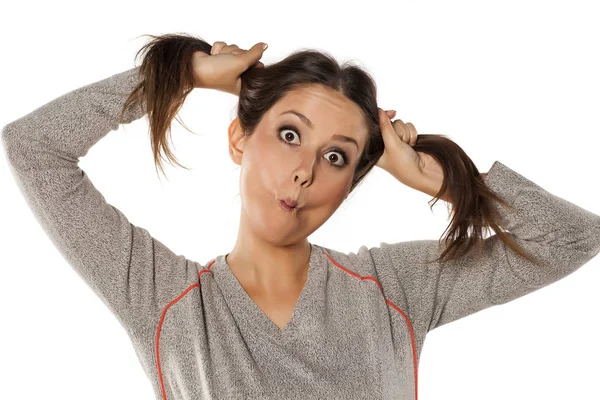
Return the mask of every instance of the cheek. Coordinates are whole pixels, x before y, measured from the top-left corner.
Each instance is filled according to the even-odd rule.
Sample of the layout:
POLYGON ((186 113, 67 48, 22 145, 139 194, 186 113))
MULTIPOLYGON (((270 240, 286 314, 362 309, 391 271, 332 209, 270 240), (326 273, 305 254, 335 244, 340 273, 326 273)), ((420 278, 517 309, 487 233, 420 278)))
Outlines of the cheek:
POLYGON ((276 194, 281 187, 281 176, 284 170, 285 154, 281 149, 277 149, 271 140, 264 138, 265 134, 259 134, 252 143, 248 143, 242 160, 242 164, 240 180, 240 193, 256 201, 270 200, 275 198, 276 194))
POLYGON ((345 197, 348 186, 345 181, 341 181, 338 183, 327 185, 326 189, 322 192, 324 196, 323 200, 330 204, 332 208, 337 208, 343 201, 345 197))

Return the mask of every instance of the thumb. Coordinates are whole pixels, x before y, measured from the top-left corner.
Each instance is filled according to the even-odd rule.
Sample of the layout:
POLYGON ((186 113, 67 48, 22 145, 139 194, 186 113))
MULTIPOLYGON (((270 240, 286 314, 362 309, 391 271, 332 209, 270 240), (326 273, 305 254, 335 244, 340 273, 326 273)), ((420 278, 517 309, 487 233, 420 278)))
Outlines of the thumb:
POLYGON ((268 46, 267 44, 263 42, 259 42, 250 48, 250 50, 244 53, 245 58, 246 56, 247 66, 251 66, 257 63, 260 59, 268 46))
POLYGON ((378 114, 380 126, 381 131, 385 146, 391 146, 395 144, 395 139, 398 138, 390 120, 390 118, 384 110, 378 107, 378 114))

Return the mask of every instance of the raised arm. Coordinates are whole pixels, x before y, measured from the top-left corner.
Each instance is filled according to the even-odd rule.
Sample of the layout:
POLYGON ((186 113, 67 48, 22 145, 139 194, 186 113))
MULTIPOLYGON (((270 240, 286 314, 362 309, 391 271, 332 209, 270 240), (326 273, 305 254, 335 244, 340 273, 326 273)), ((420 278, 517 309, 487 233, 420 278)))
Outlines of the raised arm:
MULTIPOLYGON (((2 130, 2 140, 13 175, 30 208, 48 236, 66 260, 116 316, 128 332, 149 329, 159 320, 161 309, 197 277, 197 269, 190 265, 184 256, 176 255, 142 228, 132 225, 121 211, 107 202, 78 164, 79 158, 85 156, 90 148, 111 131, 119 127, 118 118, 126 98, 137 82, 138 68, 133 68, 69 92, 5 126, 2 130)), ((145 112, 139 104, 135 104, 124 114, 126 124, 145 116, 145 112)))
POLYGON ((437 240, 422 240, 390 244, 383 243, 378 247, 368 249, 377 268, 386 276, 391 269, 393 278, 392 286, 399 290, 385 294, 407 313, 417 335, 494 305, 503 304, 548 285, 570 274, 586 263, 600 252, 600 216, 590 212, 550 193, 497 160, 488 172, 484 183, 515 208, 513 212, 494 203, 502 218, 502 225, 525 251, 541 259, 546 266, 535 265, 516 254, 495 235, 485 239, 482 255, 478 255, 474 249, 464 256, 444 264, 434 263, 427 265, 422 262, 437 258, 440 253, 437 240))

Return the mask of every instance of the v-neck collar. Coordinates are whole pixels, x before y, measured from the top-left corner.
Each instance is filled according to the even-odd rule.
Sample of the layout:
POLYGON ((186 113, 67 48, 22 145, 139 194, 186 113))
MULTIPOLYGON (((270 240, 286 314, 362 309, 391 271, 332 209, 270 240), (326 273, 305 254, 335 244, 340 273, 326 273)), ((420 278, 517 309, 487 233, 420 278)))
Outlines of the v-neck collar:
POLYGON ((250 327, 255 335, 261 336, 268 335, 275 340, 291 339, 295 336, 304 319, 311 318, 310 313, 317 309, 311 303, 319 300, 320 296, 313 296, 315 288, 322 287, 322 282, 327 274, 322 270, 325 265, 322 247, 310 243, 311 248, 309 266, 307 278, 293 311, 292 315, 287 324, 282 331, 250 297, 231 270, 225 259, 226 255, 219 255, 210 269, 217 284, 223 293, 226 301, 238 325, 250 327))

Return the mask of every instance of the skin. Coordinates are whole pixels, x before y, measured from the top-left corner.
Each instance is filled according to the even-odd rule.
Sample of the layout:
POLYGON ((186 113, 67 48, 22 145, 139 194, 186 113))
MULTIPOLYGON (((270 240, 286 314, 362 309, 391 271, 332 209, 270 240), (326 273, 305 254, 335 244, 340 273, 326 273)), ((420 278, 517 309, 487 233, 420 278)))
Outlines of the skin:
POLYGON ((340 93, 321 85, 313 84, 290 91, 267 111, 251 136, 245 137, 236 117, 229 126, 229 150, 232 161, 241 166, 240 179, 240 191, 242 206, 237 242, 231 252, 226 255, 226 261, 240 282, 267 297, 275 297, 302 288, 307 278, 310 254, 310 247, 307 237, 329 219, 348 195, 355 170, 367 140, 368 131, 359 107, 340 93), (286 196, 297 198, 301 209, 289 212, 282 209, 278 199, 286 196), (292 108, 308 117, 314 125, 313 130, 294 114, 280 114, 292 108), (358 147, 352 143, 330 138, 336 134, 352 137, 358 142, 358 147), (293 125, 298 131, 286 129, 279 131, 283 125, 293 125), (348 158, 346 166, 339 150, 343 150, 348 158), (338 170, 334 165, 345 165, 338 170), (282 140, 292 144, 288 146, 282 140))

